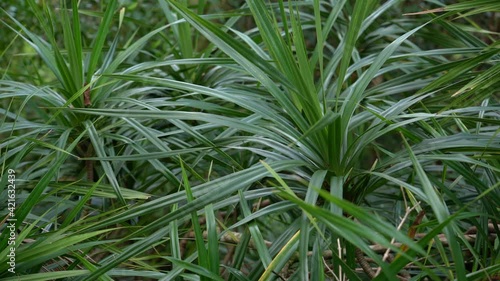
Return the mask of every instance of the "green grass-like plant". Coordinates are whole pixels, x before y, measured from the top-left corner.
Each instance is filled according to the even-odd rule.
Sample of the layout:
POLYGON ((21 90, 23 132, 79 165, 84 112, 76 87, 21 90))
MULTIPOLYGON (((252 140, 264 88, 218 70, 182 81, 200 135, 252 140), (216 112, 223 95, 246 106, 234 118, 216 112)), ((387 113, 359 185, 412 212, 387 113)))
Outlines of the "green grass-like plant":
POLYGON ((1 171, 0 200, 8 202, 9 168, 16 172, 16 206, 14 218, 7 209, 0 211, 4 224, 0 228, 0 279, 6 280, 265 280, 495 280, 500 274, 500 204, 499 31, 487 29, 498 24, 499 2, 488 0, 467 0, 445 5, 429 0, 416 9, 414 1, 262 1, 188 1, 162 0, 133 4, 113 0, 90 4, 75 0, 58 3, 27 0, 28 10, 16 14, 16 2, 2 8, 1 30, 13 39, 0 53, 1 171), (4 222, 16 218, 16 273, 8 272, 9 230, 4 222), (28 57, 39 68, 23 68, 18 65, 28 57))

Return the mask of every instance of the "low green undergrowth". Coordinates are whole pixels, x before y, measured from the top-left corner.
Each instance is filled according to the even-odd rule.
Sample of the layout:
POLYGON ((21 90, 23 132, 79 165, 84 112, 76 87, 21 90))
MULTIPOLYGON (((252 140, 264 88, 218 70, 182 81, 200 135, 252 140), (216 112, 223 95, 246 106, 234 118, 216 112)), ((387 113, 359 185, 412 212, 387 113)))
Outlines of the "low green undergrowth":
POLYGON ((97 3, 38 1, 30 0, 23 4, 6 2, 2 8, 1 27, 9 40, 2 40, 0 93, 2 173, 0 199, 11 205, 1 211, 0 278, 10 280, 497 280, 500 270, 499 222, 500 198, 500 120, 499 115, 500 57, 498 21, 499 1, 475 0, 450 3, 410 1, 178 1, 138 2, 109 0, 97 3))

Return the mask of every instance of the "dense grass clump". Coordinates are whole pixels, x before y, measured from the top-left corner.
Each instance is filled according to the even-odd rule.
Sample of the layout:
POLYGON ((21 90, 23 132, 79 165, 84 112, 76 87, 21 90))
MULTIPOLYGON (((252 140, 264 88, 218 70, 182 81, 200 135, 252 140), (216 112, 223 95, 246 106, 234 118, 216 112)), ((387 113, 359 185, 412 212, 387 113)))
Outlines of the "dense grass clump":
POLYGON ((497 280, 500 276, 500 91, 499 1, 483 0, 449 1, 372 1, 364 0, 260 1, 189 1, 185 0, 131 1, 29 1, 2 1, 0 65, 1 165, 0 201, 9 207, 1 210, 0 277, 4 280, 497 280))

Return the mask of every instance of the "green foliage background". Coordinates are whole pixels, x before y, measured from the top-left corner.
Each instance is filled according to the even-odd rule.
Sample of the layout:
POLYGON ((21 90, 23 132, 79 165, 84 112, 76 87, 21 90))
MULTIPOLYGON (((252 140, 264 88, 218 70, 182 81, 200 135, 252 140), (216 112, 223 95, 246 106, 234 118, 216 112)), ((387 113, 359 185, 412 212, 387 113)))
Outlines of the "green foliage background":
POLYGON ((2 173, 0 199, 8 202, 8 169, 16 170, 16 274, 8 272, 9 209, 0 210, 3 221, 0 252, 0 279, 5 280, 368 280, 495 280, 500 273, 499 216, 500 137, 499 98, 500 75, 499 21, 500 3, 495 0, 473 0, 453 2, 427 1, 316 0, 310 1, 25 1, 1 1, 0 124, 2 173))

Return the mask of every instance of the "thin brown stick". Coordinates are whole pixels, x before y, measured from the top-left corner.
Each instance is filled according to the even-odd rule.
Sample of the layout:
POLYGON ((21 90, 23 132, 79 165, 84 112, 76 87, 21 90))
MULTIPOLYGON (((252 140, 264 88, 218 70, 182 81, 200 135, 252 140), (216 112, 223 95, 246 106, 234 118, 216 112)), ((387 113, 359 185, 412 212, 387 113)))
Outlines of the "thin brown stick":
MULTIPOLYGON (((413 210, 419 206, 419 204, 416 205, 410 208, 407 208, 405 214, 401 220, 397 228, 398 231, 400 231, 402 227, 408 218, 408 217, 413 210)), ((385 262, 388 258, 390 253, 390 249, 387 249, 384 254, 382 260, 383 261, 385 262)), ((375 276, 378 276, 380 273, 382 269, 381 265, 377 270, 375 276)), ((392 238, 391 240, 391 244, 393 244, 395 242, 395 238, 392 238)))

